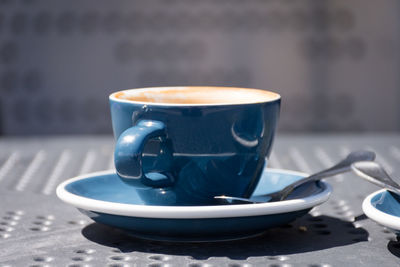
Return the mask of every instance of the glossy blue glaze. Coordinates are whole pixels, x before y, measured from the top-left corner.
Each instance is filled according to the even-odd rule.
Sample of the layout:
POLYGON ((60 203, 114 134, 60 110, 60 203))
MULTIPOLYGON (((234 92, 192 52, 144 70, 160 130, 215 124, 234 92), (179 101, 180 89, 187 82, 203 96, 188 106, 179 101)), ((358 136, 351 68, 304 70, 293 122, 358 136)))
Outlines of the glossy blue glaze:
MULTIPOLYGON (((183 206, 194 205, 186 202, 178 203, 175 201, 170 201, 169 195, 166 198, 162 197, 166 194, 155 194, 156 199, 150 200, 147 198, 143 198, 141 192, 144 188, 132 187, 123 182, 115 173, 112 174, 102 175, 79 180, 71 183, 66 186, 66 190, 76 195, 85 197, 91 199, 100 200, 110 202, 138 205, 150 205, 173 206, 183 206)), ((294 182, 302 177, 294 174, 280 172, 275 170, 271 171, 266 168, 261 177, 258 185, 252 197, 255 197, 277 191, 294 182)), ((308 188, 312 188, 314 185, 307 185, 308 188)), ((292 197, 299 197, 295 193, 292 197)), ((319 192, 322 190, 319 188, 319 192)), ((157 189, 161 191, 162 189, 157 189)))
MULTIPOLYGON (((399 217, 400 220, 400 205, 399 201, 394 198, 391 193, 387 191, 384 191, 380 193, 375 195, 371 200, 371 205, 380 211, 390 215, 399 217)), ((400 234, 400 230, 398 229, 390 229, 394 232, 399 235, 400 234)))
POLYGON ((393 197, 391 193, 387 191, 384 191, 374 196, 371 200, 371 204, 376 208, 381 211, 390 215, 399 217, 400 219, 400 203, 393 197))
POLYGON ((172 163, 172 157, 171 148, 167 146, 166 135, 165 131, 166 127, 162 122, 150 120, 141 120, 134 127, 130 127, 121 134, 118 139, 114 157, 115 159, 115 167, 119 176, 127 180, 140 181, 136 186, 167 187, 173 185, 174 180, 169 170, 172 163), (164 168, 160 170, 160 167, 154 168, 151 173, 144 174, 142 167, 142 155, 145 144, 152 138, 159 138, 162 142, 163 147, 157 157, 162 158, 164 168))
POLYGON ((280 98, 270 102, 247 104, 199 106, 176 106, 130 103, 110 99, 111 112, 114 135, 117 141, 115 155, 117 171, 123 173, 122 178, 126 183, 142 188, 140 195, 148 201, 156 200, 159 198, 168 199, 168 203, 208 204, 215 195, 227 195, 249 197, 254 190, 271 149, 278 118, 280 106, 280 98), (146 137, 141 137, 137 139, 140 144, 132 146, 132 155, 136 155, 129 158, 129 147, 125 147, 118 141, 121 135, 125 138, 137 134, 137 130, 126 130, 140 124, 143 120, 159 122, 166 126, 162 133, 149 137, 143 132, 146 137), (138 161, 134 162, 137 158, 138 148, 143 149, 143 154, 141 163, 143 170, 138 170, 138 161), (151 185, 152 180, 164 189, 146 187, 142 184, 151 185), (172 185, 167 187, 162 183, 173 181, 172 185), (168 154, 172 154, 171 161, 165 159, 168 154), (148 179, 143 179, 143 172, 148 179), (129 160, 133 161, 129 168, 129 160), (169 150, 166 154, 165 147, 169 150))
POLYGON ((121 229, 128 234, 136 237, 154 240, 171 241, 217 241, 238 239, 256 235, 265 231, 269 228, 281 225, 286 224, 307 213, 311 209, 306 209, 298 211, 271 215, 241 217, 194 219, 171 219, 149 218, 132 217, 113 215, 83 210, 81 212, 97 222, 121 229))
MULTIPOLYGON (((262 232, 269 228, 287 223, 307 213, 309 208, 297 211, 268 215, 241 217, 215 218, 175 219, 145 218, 141 217, 113 215, 94 211, 80 209, 80 211, 97 222, 122 229, 129 234, 140 237, 150 239, 178 241, 204 241, 234 239, 254 235, 262 232)), ((120 180, 116 174, 108 174, 82 179, 69 184, 64 188, 70 193, 90 199, 102 200, 107 202, 122 203, 136 205, 147 205, 146 199, 141 197, 139 188, 133 188, 120 180)), ((293 174, 275 170, 269 171, 266 168, 255 191, 253 197, 272 192, 278 190, 303 177, 293 174)), ((306 188, 315 190, 308 195, 318 194, 325 189, 318 183, 306 184, 306 188)), ((159 199, 161 205, 177 205, 174 203, 169 204, 163 199, 159 199)), ((302 192, 293 192, 292 198, 301 197, 302 192)))

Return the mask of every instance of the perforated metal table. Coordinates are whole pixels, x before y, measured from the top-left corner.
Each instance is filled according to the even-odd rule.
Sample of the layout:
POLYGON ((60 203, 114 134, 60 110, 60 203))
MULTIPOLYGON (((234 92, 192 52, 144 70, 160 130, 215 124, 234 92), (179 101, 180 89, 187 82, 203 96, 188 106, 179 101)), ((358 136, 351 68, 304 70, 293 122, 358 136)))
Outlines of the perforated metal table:
MULTIPOLYGON (((113 140, 112 136, 88 137, 69 137, 0 139, 0 266, 192 266, 336 266, 400 266, 400 241, 395 235, 364 216, 360 206, 365 195, 379 189, 350 173, 329 179, 334 191, 329 201, 313 210, 307 215, 287 225, 269 230, 261 236, 245 240, 217 243, 165 243, 131 238, 116 230, 93 222, 73 208, 61 202, 55 195, 55 188, 61 181, 79 174, 112 168, 113 140)), ((311 172, 327 167, 346 155, 351 149, 368 148, 377 152, 377 161, 381 162, 389 172, 400 177, 400 135, 323 135, 303 136, 278 135, 270 163, 271 167, 311 172)))

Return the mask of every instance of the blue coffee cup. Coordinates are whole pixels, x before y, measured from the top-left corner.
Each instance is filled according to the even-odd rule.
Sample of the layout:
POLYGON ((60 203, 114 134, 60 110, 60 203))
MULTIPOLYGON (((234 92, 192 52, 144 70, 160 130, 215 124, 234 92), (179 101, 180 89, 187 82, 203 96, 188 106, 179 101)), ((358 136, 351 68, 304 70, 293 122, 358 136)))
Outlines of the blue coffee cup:
POLYGON ((109 96, 114 135, 116 140, 115 153, 115 166, 117 174, 124 182, 135 187, 144 202, 149 205, 206 205, 215 203, 213 197, 219 195, 249 197, 256 187, 271 150, 280 110, 280 95, 266 90, 225 87, 189 87, 160 87, 133 89, 116 92, 109 96))

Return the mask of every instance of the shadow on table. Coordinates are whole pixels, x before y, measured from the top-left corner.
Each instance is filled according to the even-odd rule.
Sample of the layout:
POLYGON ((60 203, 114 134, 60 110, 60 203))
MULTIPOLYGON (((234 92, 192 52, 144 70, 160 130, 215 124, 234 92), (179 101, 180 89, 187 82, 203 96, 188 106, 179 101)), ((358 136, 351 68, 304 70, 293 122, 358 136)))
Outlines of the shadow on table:
POLYGON ((352 223, 328 216, 319 216, 315 217, 307 215, 290 224, 267 230, 263 235, 253 238, 227 242, 203 243, 180 243, 148 241, 128 236, 121 231, 101 224, 95 223, 89 225, 82 230, 82 235, 92 242, 115 248, 124 253, 132 252, 136 251, 141 252, 191 256, 198 260, 224 256, 233 259, 243 260, 253 256, 270 256, 286 254, 286 255, 305 252, 314 251, 343 246, 359 242, 368 241, 368 232, 362 228, 355 228, 352 223))
POLYGON ((392 240, 390 241, 389 242, 387 246, 388 250, 395 256, 399 257, 400 259, 400 236, 397 236, 397 241, 392 240))

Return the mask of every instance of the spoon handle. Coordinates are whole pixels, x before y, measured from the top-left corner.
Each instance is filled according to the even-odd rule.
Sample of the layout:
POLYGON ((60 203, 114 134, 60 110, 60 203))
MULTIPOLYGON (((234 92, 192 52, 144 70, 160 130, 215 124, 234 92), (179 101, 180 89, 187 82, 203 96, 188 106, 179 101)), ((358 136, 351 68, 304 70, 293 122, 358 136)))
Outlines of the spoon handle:
POLYGON ((355 151, 349 154, 346 158, 330 168, 316 173, 310 176, 301 179, 285 187, 280 193, 281 196, 280 199, 281 200, 285 199, 294 189, 303 184, 309 182, 314 182, 322 179, 328 177, 336 175, 342 173, 347 172, 351 170, 351 166, 354 162, 363 161, 371 161, 375 159, 375 153, 371 151, 363 150, 355 151))

